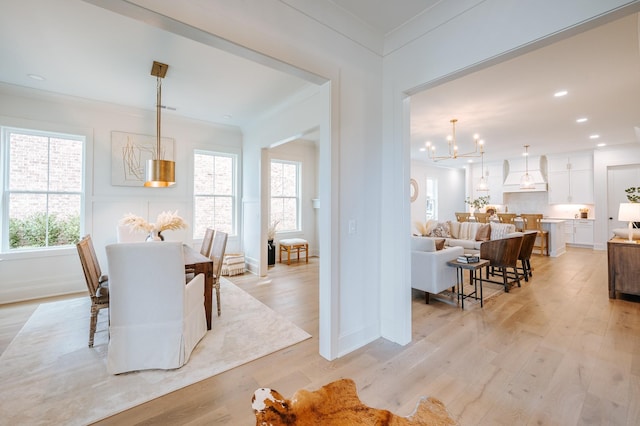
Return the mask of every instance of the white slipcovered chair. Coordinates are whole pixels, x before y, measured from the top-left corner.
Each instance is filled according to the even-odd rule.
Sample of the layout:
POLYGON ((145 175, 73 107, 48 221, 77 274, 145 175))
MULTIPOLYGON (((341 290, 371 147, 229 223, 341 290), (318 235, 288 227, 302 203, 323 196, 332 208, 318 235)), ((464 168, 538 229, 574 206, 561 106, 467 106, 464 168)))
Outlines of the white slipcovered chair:
POLYGON ((110 337, 107 359, 107 370, 113 374, 146 369, 170 369, 179 368, 187 362, 192 351, 207 331, 204 303, 204 274, 198 274, 185 285, 185 272, 182 243, 176 242, 144 242, 107 245, 106 250, 109 267, 110 289, 110 337))
POLYGON ((429 294, 437 294, 449 288, 456 286, 457 280, 457 273, 456 268, 448 266, 447 262, 455 259, 464 253, 463 247, 447 247, 440 250, 436 250, 436 239, 432 238, 412 236, 411 245, 411 287, 425 292, 426 303, 429 303, 429 294))

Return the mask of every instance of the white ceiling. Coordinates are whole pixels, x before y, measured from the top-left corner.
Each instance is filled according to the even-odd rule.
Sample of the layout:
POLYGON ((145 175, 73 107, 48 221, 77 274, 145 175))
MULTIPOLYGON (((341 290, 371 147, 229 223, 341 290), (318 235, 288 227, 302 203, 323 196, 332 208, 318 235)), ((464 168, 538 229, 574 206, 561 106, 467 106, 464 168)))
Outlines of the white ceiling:
MULTIPOLYGON (((303 75, 283 72, 225 52, 206 43, 197 42, 80 0, 3 0, 0 21, 0 82, 151 110, 155 107, 155 78, 149 75, 153 60, 169 64, 169 70, 163 82, 163 105, 177 110, 164 112, 213 122, 243 127, 267 111, 300 92, 312 88, 318 81, 303 75), (42 75, 45 81, 32 80, 28 74, 42 75)), ((457 133, 461 150, 470 149, 470 134, 478 132, 486 141, 486 161, 519 155, 525 142, 533 155, 590 148, 595 144, 587 136, 595 131, 601 135, 600 141, 610 144, 635 142, 634 126, 640 127, 640 70, 637 16, 633 15, 626 18, 414 95, 411 100, 412 159, 426 158, 418 149, 429 139, 438 143, 442 152, 451 117, 459 119, 457 133), (551 94, 558 89, 569 89, 568 97, 555 100, 551 94), (573 120, 582 115, 590 117, 588 124, 577 126, 573 120)), ((420 14, 425 14, 442 0, 325 0, 325 4, 349 14, 380 34, 388 34, 420 14)), ((317 13, 316 19, 331 27, 330 14, 317 13)), ((126 4, 118 0, 111 0, 108 5, 126 4)), ((305 3, 292 0, 282 0, 288 3, 305 3)))
POLYGON ((166 112, 201 120, 239 126, 244 126, 279 103, 312 85, 305 80, 192 40, 171 33, 79 0, 2 0, 2 11, 0 18, 0 81, 47 91, 147 109, 154 109, 156 101, 156 78, 150 75, 153 60, 168 64, 169 68, 163 82, 162 103, 168 108, 166 112), (28 74, 35 74, 45 77, 44 81, 33 80, 28 74))
MULTIPOLYGON (((428 140, 435 142, 441 156, 447 149, 446 136, 451 133, 450 119, 457 117, 456 134, 461 153, 473 150, 473 134, 477 132, 486 144, 485 162, 518 156, 524 151, 523 145, 529 144, 530 155, 536 155, 592 149, 599 143, 614 144, 637 143, 635 127, 640 127, 640 53, 638 43, 638 16, 634 14, 534 51, 422 92, 411 98, 411 151, 413 159, 426 159, 426 153, 417 151, 428 140), (557 99, 552 95, 558 90, 567 90, 569 95, 557 99), (586 116, 590 121, 578 125, 575 119, 586 116), (597 133, 601 138, 594 140, 588 137, 597 133)), ((448 165, 465 163, 463 159, 441 162, 448 165)))

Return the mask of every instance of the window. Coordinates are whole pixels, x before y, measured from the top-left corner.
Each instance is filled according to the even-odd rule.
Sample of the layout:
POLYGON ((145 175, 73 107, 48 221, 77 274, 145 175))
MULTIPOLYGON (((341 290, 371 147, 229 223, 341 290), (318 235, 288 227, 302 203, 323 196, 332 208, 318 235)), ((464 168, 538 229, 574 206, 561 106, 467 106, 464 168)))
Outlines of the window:
POLYGON ((437 219, 437 203, 438 199, 437 184, 438 183, 437 179, 427 178, 426 181, 426 192, 425 190, 426 198, 426 220, 437 219))
POLYGON ((300 222, 299 224, 300 188, 299 180, 300 172, 300 163, 280 160, 271 160, 271 210, 270 215, 271 223, 278 220, 277 232, 290 231, 296 231, 300 230, 300 222))
POLYGON ((236 230, 235 214, 236 210, 236 171, 236 156, 231 154, 216 153, 197 150, 194 154, 194 216, 193 237, 197 239, 204 236, 206 228, 210 227, 234 235, 236 230))
POLYGON ((34 249, 44 249, 72 245, 78 242, 80 237, 80 217, 82 209, 83 191, 83 162, 85 143, 84 136, 71 135, 12 128, 2 128, 2 141, 3 165, 6 171, 3 193, 3 250, 34 249))

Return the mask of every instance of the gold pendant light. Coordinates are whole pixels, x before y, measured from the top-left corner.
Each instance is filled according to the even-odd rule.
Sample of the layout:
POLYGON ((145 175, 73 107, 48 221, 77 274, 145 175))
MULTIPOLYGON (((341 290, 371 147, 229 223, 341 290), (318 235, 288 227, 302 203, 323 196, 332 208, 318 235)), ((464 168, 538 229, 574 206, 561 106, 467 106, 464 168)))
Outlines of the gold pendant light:
POLYGON ((151 75, 156 76, 157 80, 157 99, 156 108, 157 122, 156 131, 157 139, 156 148, 154 154, 154 158, 147 161, 146 170, 146 180, 144 184, 145 187, 169 187, 175 185, 175 161, 163 160, 163 152, 161 148, 161 94, 162 78, 164 78, 168 69, 168 65, 154 61, 152 66, 151 75))

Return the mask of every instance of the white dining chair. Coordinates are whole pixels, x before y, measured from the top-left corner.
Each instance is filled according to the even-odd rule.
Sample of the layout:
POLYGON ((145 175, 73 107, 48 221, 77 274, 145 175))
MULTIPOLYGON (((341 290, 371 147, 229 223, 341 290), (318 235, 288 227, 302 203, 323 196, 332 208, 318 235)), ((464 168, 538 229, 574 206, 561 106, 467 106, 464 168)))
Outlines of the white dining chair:
POLYGON ((176 242, 144 242, 107 245, 106 249, 109 267, 110 285, 110 337, 107 359, 107 368, 110 373, 117 374, 130 371, 150 369, 170 369, 179 368, 187 362, 193 350, 207 331, 204 303, 204 274, 198 274, 185 285, 185 272, 182 243, 176 242))

